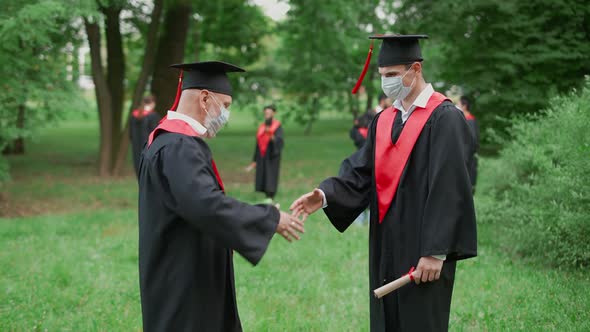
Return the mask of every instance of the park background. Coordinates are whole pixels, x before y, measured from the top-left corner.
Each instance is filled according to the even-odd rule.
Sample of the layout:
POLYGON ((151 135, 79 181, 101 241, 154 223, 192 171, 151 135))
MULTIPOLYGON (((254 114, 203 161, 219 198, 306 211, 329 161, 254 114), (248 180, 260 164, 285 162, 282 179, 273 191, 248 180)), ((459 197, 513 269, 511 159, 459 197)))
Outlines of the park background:
MULTIPOLYGON (((231 77, 236 88, 230 124, 210 143, 229 195, 254 203, 264 197, 253 192, 253 175, 244 171, 254 151, 256 125, 262 118, 262 106, 273 103, 278 107, 277 117, 285 124, 285 141, 278 200, 284 208, 301 194, 314 188, 325 177, 336 174, 340 161, 355 150, 347 134, 353 119, 375 105, 381 87, 374 58, 360 95, 349 94, 364 64, 372 33, 424 33, 431 36, 422 42, 426 78, 439 91, 470 96, 482 133, 476 203, 478 222, 479 257, 459 263, 449 328, 454 331, 543 330, 590 330, 590 143, 590 2, 578 0, 486 1, 482 0, 346 1, 144 0, 0 0, 0 213, 0 331, 128 331, 141 329, 137 257, 137 185, 128 154, 128 116, 148 92, 157 96, 157 111, 163 114, 173 102, 178 76, 168 64, 220 59, 245 67, 249 72, 231 77)), ((259 266, 253 268, 238 255, 235 260, 238 304, 245 331, 368 331, 368 233, 366 227, 352 227, 342 235, 332 228, 322 213, 310 217, 303 240, 290 244, 276 237, 259 266)))

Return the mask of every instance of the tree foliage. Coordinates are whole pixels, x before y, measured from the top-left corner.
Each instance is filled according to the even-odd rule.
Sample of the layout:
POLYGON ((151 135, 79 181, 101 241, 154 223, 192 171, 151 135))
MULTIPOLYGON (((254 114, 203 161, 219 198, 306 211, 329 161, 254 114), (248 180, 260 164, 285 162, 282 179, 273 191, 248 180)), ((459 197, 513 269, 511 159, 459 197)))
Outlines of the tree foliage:
MULTIPOLYGON (((52 123, 62 115, 65 110, 72 107, 71 102, 73 95, 72 73, 65 64, 72 63, 72 47, 80 42, 76 34, 75 24, 68 1, 42 0, 29 0, 25 1, 3 0, 0 16, 0 76, 2 80, 0 91, 0 152, 6 148, 20 150, 24 150, 24 139, 32 136, 38 128, 52 123)), ((0 179, 7 177, 7 167, 0 158, 0 179)))
POLYGON ((380 90, 374 57, 364 83, 365 93, 353 96, 349 93, 363 66, 369 45, 367 36, 373 33, 428 33, 432 38, 423 43, 426 78, 441 88, 459 84, 467 94, 475 97, 474 110, 484 126, 504 126, 505 122, 497 122, 495 117, 540 110, 549 96, 566 91, 580 84, 582 74, 590 73, 590 6, 579 0, 487 1, 483 0, 341 1, 283 0, 291 6, 284 22, 274 22, 264 15, 260 7, 247 0, 161 0, 149 1, 127 0, 3 0, 0 16, 0 73, 4 79, 0 91, 0 149, 17 139, 32 135, 35 129, 58 118, 66 102, 71 103, 72 83, 77 76, 75 51, 85 39, 89 41, 93 59, 92 72, 96 88, 101 138, 100 169, 103 175, 117 173, 126 152, 125 120, 130 110, 147 87, 158 98, 158 111, 163 113, 171 104, 176 91, 177 73, 167 67, 172 63, 218 59, 236 63, 250 70, 246 75, 231 75, 239 103, 280 102, 282 111, 308 127, 319 117, 320 108, 358 114, 370 106, 380 90))
MULTIPOLYGON (((351 108, 353 102, 350 91, 354 85, 363 66, 369 45, 368 35, 375 31, 382 32, 388 28, 389 24, 387 20, 379 20, 375 12, 381 1, 349 1, 345 2, 333 0, 321 1, 299 0, 291 0, 287 19, 281 25, 279 31, 282 37, 282 44, 278 56, 285 60, 286 66, 279 77, 285 94, 298 102, 298 109, 295 114, 298 121, 309 125, 318 118, 320 106, 324 103, 340 109, 345 109, 348 101, 351 108)), ((371 87, 371 74, 369 74, 364 86, 371 87)))
POLYGON ((589 2, 578 0, 536 0, 528 1, 444 0, 438 1, 417 0, 402 2, 402 6, 396 9, 397 16, 396 29, 403 33, 428 33, 432 39, 425 42, 426 47, 436 48, 441 54, 432 61, 437 70, 435 80, 462 86, 466 92, 476 98, 476 113, 484 119, 484 125, 502 125, 492 121, 498 115, 506 117, 516 113, 533 112, 542 109, 550 96, 567 91, 581 84, 583 75, 590 73, 590 12, 589 2))

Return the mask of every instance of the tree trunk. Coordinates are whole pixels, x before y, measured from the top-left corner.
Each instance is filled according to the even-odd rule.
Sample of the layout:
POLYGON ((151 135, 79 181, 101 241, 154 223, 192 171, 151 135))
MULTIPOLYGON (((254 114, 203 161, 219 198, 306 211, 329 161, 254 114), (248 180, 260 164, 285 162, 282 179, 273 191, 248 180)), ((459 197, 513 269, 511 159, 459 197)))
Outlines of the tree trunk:
POLYGON ((355 106, 355 101, 356 95, 346 92, 347 102, 348 102, 349 112, 352 114, 353 120, 357 118, 359 115, 358 109, 355 106))
POLYGON ((132 101, 127 118, 126 124, 122 133, 120 143, 113 170, 113 174, 117 176, 121 174, 121 171, 125 162, 129 145, 129 118, 133 109, 138 107, 145 91, 151 69, 154 66, 157 37, 160 24, 163 4, 164 0, 155 0, 151 18, 150 24, 146 38, 146 42, 144 52, 144 57, 141 70, 135 87, 132 101))
MULTIPOLYGON (((24 154, 24 140, 23 135, 25 120, 26 101, 26 97, 18 101, 16 123, 15 122, 16 128, 20 131, 19 136, 12 141, 8 145, 3 152, 6 154, 24 154)), ((18 40, 20 49, 24 52, 27 52, 23 39, 19 37, 18 40)), ((23 87, 26 87, 26 77, 28 69, 25 69, 23 73, 24 77, 20 77, 23 82, 23 87)), ((35 50, 33 50, 33 54, 35 54, 35 50)), ((24 96, 28 95, 25 92, 24 96)))
POLYGON ((113 136, 112 119, 112 109, 111 96, 102 66, 101 45, 100 40, 101 36, 98 23, 89 21, 87 17, 84 20, 90 50, 91 66, 93 81, 95 85, 95 92, 99 114, 100 136, 99 161, 99 176, 108 176, 110 173, 112 157, 112 140, 113 136))
POLYGON ((312 128, 313 123, 316 121, 319 115, 319 98, 318 96, 314 96, 312 101, 311 114, 309 121, 307 123, 306 127, 303 134, 307 136, 311 134, 312 128))
POLYGON ((79 51, 79 47, 78 42, 73 42, 72 57, 72 63, 71 61, 72 69, 72 82, 74 82, 77 86, 79 82, 80 74, 80 63, 78 55, 79 51))
POLYGON ((125 76, 125 57, 121 32, 120 27, 120 14, 122 9, 120 6, 112 5, 102 9, 105 17, 105 31, 107 47, 107 83, 111 97, 112 127, 112 145, 111 150, 113 161, 116 157, 121 137, 120 136, 122 124, 123 105, 125 97, 125 88, 124 84, 125 76))
POLYGON ((375 96, 375 92, 374 85, 373 83, 377 72, 377 68, 375 64, 371 64, 369 68, 368 79, 365 86, 367 95, 366 106, 365 110, 371 110, 373 107, 373 101, 375 96))
POLYGON ((310 135, 312 130, 313 121, 311 118, 307 123, 305 128, 304 133, 305 136, 309 136, 310 135))
MULTIPOLYGON (((20 131, 23 131, 25 126, 25 112, 26 108, 24 104, 20 104, 18 107, 18 110, 16 126, 20 131)), ((25 148, 24 138, 21 136, 15 139, 13 143, 13 148, 12 153, 17 155, 24 154, 25 148)))
POLYGON ((194 19, 193 28, 192 26, 193 32, 193 41, 194 49, 193 53, 194 55, 194 59, 191 59, 191 61, 198 62, 200 57, 200 51, 201 31, 201 25, 199 21, 195 20, 194 19))
MULTIPOLYGON (((6 144, 2 150, 2 155, 11 155, 24 154, 24 138, 21 136, 11 141, 6 143, 6 144)), ((21 133, 24 128, 25 116, 25 109, 26 109, 24 104, 20 104, 17 108, 18 112, 16 122, 16 128, 20 129, 21 133)))
POLYGON ((184 52, 190 20, 191 12, 191 0, 180 0, 175 2, 166 11, 163 26, 163 31, 160 35, 156 54, 151 91, 156 99, 156 109, 160 114, 164 115, 166 111, 173 103, 175 98, 178 76, 178 72, 168 67, 172 64, 183 62, 184 56, 184 52))

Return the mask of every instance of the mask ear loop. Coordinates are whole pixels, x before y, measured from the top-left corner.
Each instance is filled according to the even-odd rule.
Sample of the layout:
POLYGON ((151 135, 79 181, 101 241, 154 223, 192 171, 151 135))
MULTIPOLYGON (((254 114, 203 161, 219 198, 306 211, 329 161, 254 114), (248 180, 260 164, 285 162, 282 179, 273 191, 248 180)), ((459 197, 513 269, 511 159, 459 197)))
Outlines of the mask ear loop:
POLYGON ((223 114, 223 110, 224 110, 229 113, 229 109, 228 111, 227 108, 218 101, 216 97, 213 96, 213 94, 211 94, 212 99, 214 100, 217 105, 218 107, 219 105, 220 115, 223 114))
MULTIPOLYGON (((402 86, 405 87, 403 84, 403 80, 405 77, 409 72, 409 70, 413 69, 411 67, 413 64, 413 62, 411 66, 410 64, 410 68, 408 68, 406 72, 402 77, 402 86)), ((415 70, 413 71, 416 73, 414 78, 413 78, 412 82, 408 88, 412 89, 413 86, 415 82, 416 76, 417 74, 415 70)))
POLYGON ((217 99, 212 93, 210 93, 211 99, 214 100, 214 101, 220 109, 221 111, 222 106, 217 99))
MULTIPOLYGON (((214 100, 213 94, 209 91, 207 89, 208 95, 212 100, 214 100)), ((206 113, 209 118, 212 118, 209 112, 208 113, 208 109, 206 106, 205 111, 206 113)))
POLYGON ((219 110, 223 109, 221 108, 226 108, 225 106, 221 105, 221 103, 217 99, 211 92, 211 99, 213 99, 217 105, 218 107, 219 105, 219 110))
MULTIPOLYGON (((220 106, 219 102, 217 101, 215 97, 214 97, 212 92, 208 90, 204 90, 207 91, 207 95, 209 96, 212 101, 213 99, 215 103, 219 106, 220 106)), ((205 112, 206 112, 209 117, 210 115, 210 113, 209 113, 207 108, 205 108, 205 112)))
MULTIPOLYGON (((220 114, 215 118, 213 118, 210 114, 206 108, 205 111, 208 118, 212 120, 209 121, 215 121, 219 122, 219 118, 223 115, 223 111, 224 109, 229 113, 227 110, 217 99, 209 90, 208 94, 211 98, 219 107, 220 114)), ((214 132, 214 134, 210 137, 216 136, 216 135, 219 130, 224 125, 220 125, 214 132)), ((207 128, 208 132, 210 131, 209 128, 207 128)))

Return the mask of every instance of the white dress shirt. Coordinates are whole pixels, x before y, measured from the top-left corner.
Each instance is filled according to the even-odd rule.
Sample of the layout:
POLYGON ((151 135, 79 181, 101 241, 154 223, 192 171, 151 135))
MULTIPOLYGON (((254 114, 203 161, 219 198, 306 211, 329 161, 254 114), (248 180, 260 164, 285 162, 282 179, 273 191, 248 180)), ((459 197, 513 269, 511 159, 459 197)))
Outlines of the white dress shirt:
POLYGON ((167 118, 171 120, 180 120, 185 122, 190 125, 195 132, 200 135, 204 135, 206 133, 207 129, 196 120, 189 116, 175 111, 168 111, 167 114, 167 118))
POLYGON ((410 116, 413 111, 418 107, 425 108, 434 91, 432 84, 428 84, 416 98, 413 103, 408 110, 405 109, 401 101, 396 99, 393 104, 394 108, 400 110, 402 115, 402 122, 405 123, 410 116))

